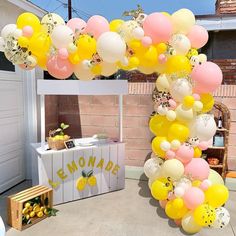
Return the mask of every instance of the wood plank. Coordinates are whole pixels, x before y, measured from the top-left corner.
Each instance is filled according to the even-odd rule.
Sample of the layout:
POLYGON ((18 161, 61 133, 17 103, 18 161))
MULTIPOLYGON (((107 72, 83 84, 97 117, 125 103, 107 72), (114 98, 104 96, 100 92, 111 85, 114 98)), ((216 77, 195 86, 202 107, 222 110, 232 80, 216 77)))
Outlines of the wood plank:
POLYGON ((109 175, 110 182, 109 187, 111 192, 112 191, 117 190, 117 186, 118 182, 117 174, 112 174, 112 172, 117 164, 118 164, 118 146, 116 145, 110 145, 109 150, 110 148, 110 160, 109 162, 112 167, 110 169, 108 165, 106 169, 104 170, 107 171, 108 171, 109 175))
POLYGON ((93 170, 93 174, 96 178, 97 182, 97 185, 93 187, 91 187, 91 193, 92 195, 96 195, 101 194, 102 181, 101 174, 101 169, 96 168, 96 164, 101 158, 101 151, 102 153, 101 147, 97 147, 92 149, 92 158, 91 162, 90 162, 93 170), (92 160, 95 160, 93 166, 93 162, 92 160))
POLYGON ((118 146, 118 165, 120 166, 120 170, 118 172, 118 177, 117 175, 118 180, 117 189, 123 189, 125 186, 125 162, 124 164, 125 156, 125 143, 119 143, 118 146))
POLYGON ((104 193, 109 192, 110 181, 109 177, 110 177, 108 172, 104 169, 106 163, 109 162, 110 158, 110 152, 108 144, 107 146, 102 146, 101 161, 103 160, 104 164, 103 162, 103 167, 101 169, 101 176, 102 182, 101 189, 101 193, 104 193))
POLYGON ((74 161, 77 165, 78 166, 78 170, 73 173, 73 185, 74 189, 73 196, 74 200, 80 199, 83 198, 83 194, 82 192, 77 190, 76 186, 77 182, 77 179, 81 177, 82 175, 82 170, 79 166, 78 160, 80 160, 78 159, 84 155, 84 154, 82 150, 76 150, 72 152, 74 153, 73 157, 74 161))

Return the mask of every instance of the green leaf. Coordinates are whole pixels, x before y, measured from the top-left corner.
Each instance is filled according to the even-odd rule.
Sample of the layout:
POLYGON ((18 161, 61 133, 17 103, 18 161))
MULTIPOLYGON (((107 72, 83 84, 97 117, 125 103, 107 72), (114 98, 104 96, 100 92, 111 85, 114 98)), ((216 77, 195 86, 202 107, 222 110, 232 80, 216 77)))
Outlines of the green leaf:
POLYGON ((64 131, 66 129, 69 128, 69 125, 64 125, 63 128, 64 131))
POLYGON ((62 124, 61 122, 60 127, 63 128, 65 124, 63 122, 62 124))
POLYGON ((56 132, 61 132, 62 130, 63 129, 59 128, 54 131, 56 132))
POLYGON ((82 176, 86 178, 87 176, 86 172, 83 170, 82 172, 82 176))
POLYGON ((93 170, 91 170, 87 173, 87 177, 91 177, 93 174, 93 170))

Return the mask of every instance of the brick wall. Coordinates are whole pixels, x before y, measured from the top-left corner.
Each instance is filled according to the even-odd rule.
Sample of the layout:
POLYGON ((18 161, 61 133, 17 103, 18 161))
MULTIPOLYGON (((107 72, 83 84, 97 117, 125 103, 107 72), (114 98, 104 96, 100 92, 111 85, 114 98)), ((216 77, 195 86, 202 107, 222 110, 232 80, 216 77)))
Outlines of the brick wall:
POLYGON ((236 0, 217 0, 216 3, 216 13, 219 14, 232 14, 236 13, 236 0))

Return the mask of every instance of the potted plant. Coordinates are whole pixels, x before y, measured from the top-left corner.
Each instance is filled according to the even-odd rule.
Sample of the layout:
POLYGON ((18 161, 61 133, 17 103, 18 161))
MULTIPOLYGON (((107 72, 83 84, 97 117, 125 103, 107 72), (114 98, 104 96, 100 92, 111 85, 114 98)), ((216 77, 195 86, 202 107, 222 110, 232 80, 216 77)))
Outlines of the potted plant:
POLYGON ((69 125, 65 124, 66 123, 61 123, 59 128, 58 128, 54 130, 50 130, 49 133, 49 137, 47 139, 48 145, 50 149, 55 150, 60 150, 65 148, 65 146, 64 142, 69 140, 70 138, 71 137, 67 135, 63 132, 68 128, 69 128, 69 125))

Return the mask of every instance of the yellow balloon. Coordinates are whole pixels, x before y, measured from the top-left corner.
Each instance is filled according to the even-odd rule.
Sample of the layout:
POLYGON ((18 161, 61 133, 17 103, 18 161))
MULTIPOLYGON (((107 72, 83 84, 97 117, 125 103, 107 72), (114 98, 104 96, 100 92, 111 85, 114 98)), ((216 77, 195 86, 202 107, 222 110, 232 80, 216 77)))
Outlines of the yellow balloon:
POLYGON ((219 184, 216 184, 211 186, 206 190, 205 194, 206 202, 207 203, 213 207, 215 207, 216 208, 221 206, 227 202, 229 196, 229 192, 227 188, 223 185, 219 184))
POLYGON ((164 43, 160 43, 156 45, 155 46, 157 50, 157 53, 160 54, 162 54, 166 52, 167 50, 167 45, 164 43))
POLYGON ((196 158, 200 158, 202 154, 202 150, 197 147, 194 147, 194 157, 196 158))
POLYGON ((129 58, 129 67, 134 68, 138 67, 139 63, 140 63, 139 59, 135 56, 133 56, 129 58))
POLYGON ((46 57, 45 55, 41 57, 37 56, 37 65, 44 70, 47 70, 46 64, 47 62, 47 55, 46 57))
POLYGON ((151 188, 151 193, 153 197, 154 198, 158 200, 164 200, 168 198, 168 193, 173 190, 173 186, 171 182, 166 178, 159 178, 152 183, 151 188))
POLYGON ((174 122, 170 127, 168 131, 168 140, 171 141, 175 140, 175 139, 180 141, 181 142, 185 142, 187 139, 189 135, 189 128, 186 126, 178 122, 174 122))
POLYGON ((182 198, 177 198, 173 200, 173 207, 178 210, 178 209, 182 209, 184 206, 184 202, 182 198))
POLYGON ((156 135, 157 136, 167 136, 168 132, 168 129, 172 122, 168 121, 165 116, 162 116, 157 114, 152 117, 149 122, 149 127, 152 133, 156 135))
POLYGON ((154 46, 150 46, 144 55, 144 58, 150 63, 146 65, 149 66, 151 66, 157 63, 157 59, 158 53, 157 55, 157 50, 154 46))
POLYGON ((102 71, 102 69, 101 65, 98 64, 98 65, 93 66, 91 69, 92 73, 95 75, 100 75, 102 71))
POLYGON ((142 45, 141 41, 139 40, 131 40, 128 44, 130 48, 134 50, 136 53, 142 45))
POLYGON ((117 32, 118 32, 120 27, 124 22, 123 20, 119 19, 114 19, 116 20, 112 20, 110 23, 110 31, 117 32))
POLYGON ((201 94, 200 98, 200 102, 201 101, 203 105, 202 112, 203 113, 210 112, 208 111, 212 110, 214 103, 214 98, 210 93, 208 94, 201 94))
POLYGON ((37 16, 31 13, 27 12, 23 13, 17 18, 17 28, 21 29, 25 26, 31 26, 33 28, 34 32, 38 32, 40 30, 41 26, 40 21, 37 16))
POLYGON ((172 201, 168 201, 165 208, 165 211, 168 217, 172 219, 181 219, 188 211, 188 210, 184 204, 183 204, 181 208, 175 208, 174 203, 175 200, 170 200, 172 201))
POLYGON ((70 54, 69 55, 69 61, 73 64, 79 64, 80 62, 81 61, 79 56, 77 52, 74 53, 70 54))
POLYGON ((162 14, 168 17, 172 16, 167 12, 161 12, 162 14))
MULTIPOLYGON (((142 73, 147 75, 152 74, 158 70, 156 70, 157 68, 155 66, 151 67, 147 67, 140 65, 139 65, 137 69, 142 73)), ((141 65, 141 62, 140 63, 141 65)))
POLYGON ((20 47, 27 48, 29 47, 29 39, 26 37, 22 36, 18 38, 18 43, 20 47))
POLYGON ((174 56, 170 56, 166 64, 166 73, 174 73, 189 74, 191 72, 191 68, 192 68, 188 58, 186 56, 180 55, 176 55, 174 56))
POLYGON ((192 182, 192 186, 195 187, 199 187, 201 185, 201 181, 199 180, 195 180, 192 182))
POLYGON ((207 204, 202 204, 195 209, 193 214, 194 220, 199 226, 209 226, 215 221, 216 215, 215 208, 207 204))
POLYGON ((88 35, 81 35, 77 41, 76 42, 78 49, 78 54, 81 59, 81 60, 88 59, 92 58, 93 54, 97 53, 96 52, 96 40, 92 37, 88 35))
POLYGON ((194 220, 193 212, 191 211, 190 211, 186 213, 183 217, 181 221, 181 225, 184 231, 189 234, 194 234, 198 232, 203 228, 197 224, 194 220))
POLYGON ((152 141, 152 149, 155 154, 160 157, 164 157, 165 155, 165 151, 162 150, 160 146, 160 144, 164 141, 166 141, 166 138, 164 137, 157 136, 159 137, 155 137, 152 141))
POLYGON ((197 56, 198 55, 198 51, 196 49, 192 48, 193 49, 190 49, 187 55, 186 55, 189 60, 192 56, 197 56))
POLYGON ((48 52, 51 45, 51 41, 50 37, 46 34, 42 32, 38 32, 31 37, 29 45, 29 50, 34 54, 37 56, 42 57, 48 52))
POLYGON ((213 186, 214 185, 217 184, 224 185, 224 181, 220 174, 214 170, 210 169, 210 172, 208 178, 211 182, 213 186))
POLYGON ((195 100, 193 96, 187 95, 189 96, 185 96, 183 101, 183 105, 188 108, 192 108, 194 104, 195 100))

